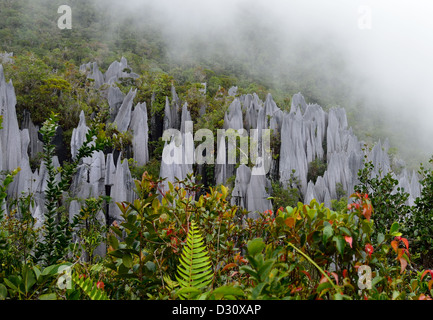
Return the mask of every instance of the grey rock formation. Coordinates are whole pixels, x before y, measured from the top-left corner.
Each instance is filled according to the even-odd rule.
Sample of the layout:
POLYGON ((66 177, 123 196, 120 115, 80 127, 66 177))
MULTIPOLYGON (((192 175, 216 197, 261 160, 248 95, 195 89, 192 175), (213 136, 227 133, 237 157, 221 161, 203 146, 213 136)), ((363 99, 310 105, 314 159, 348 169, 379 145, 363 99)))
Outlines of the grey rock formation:
POLYGON ((113 155, 112 153, 111 153, 107 155, 106 159, 106 163, 105 178, 104 177, 105 184, 106 186, 110 186, 110 187, 114 185, 116 171, 116 167, 114 162, 113 155))
POLYGON ((343 145, 341 139, 341 132, 347 128, 347 120, 345 110, 341 108, 331 108, 328 115, 327 140, 327 153, 329 157, 331 153, 341 152, 343 149, 343 145))
POLYGON ((300 108, 303 113, 305 112, 307 108, 307 103, 306 105, 305 99, 301 93, 296 93, 298 94, 293 95, 291 105, 291 111, 292 113, 295 109, 300 108))
POLYGON ((302 115, 299 113, 291 113, 289 114, 285 114, 284 117, 281 132, 281 138, 280 161, 279 165, 280 171, 280 181, 286 186, 289 184, 293 170, 296 178, 300 181, 302 194, 305 194, 307 187, 307 181, 308 165, 303 134, 303 126, 302 115))
POLYGON ((71 224, 76 216, 80 213, 81 209, 81 207, 80 203, 76 200, 72 200, 70 203, 69 208, 69 220, 71 224))
POLYGON ((270 195, 267 190, 271 190, 270 182, 264 175, 256 171, 261 171, 256 166, 252 169, 250 182, 247 189, 247 210, 250 212, 247 217, 255 219, 259 217, 259 212, 262 213, 268 210, 272 209, 272 203, 269 199, 270 195))
POLYGON ((87 127, 85 118, 84 111, 81 111, 80 116, 80 120, 77 128, 74 128, 73 131, 71 139, 71 150, 72 158, 75 159, 77 155, 79 150, 86 140, 86 136, 88 132, 89 128, 87 127))
POLYGON ((313 199, 318 199, 318 197, 316 194, 315 190, 315 186, 313 182, 311 181, 310 180, 307 186, 307 189, 306 194, 304 198, 304 202, 305 204, 309 204, 313 199))
POLYGON ((224 129, 231 129, 229 128, 236 130, 243 129, 243 118, 241 105, 240 100, 236 98, 230 105, 228 110, 225 114, 224 121, 224 129))
POLYGON ((174 129, 180 129, 181 121, 180 115, 181 107, 181 102, 178 96, 174 87, 175 86, 172 86, 171 91, 172 97, 172 99, 171 104, 167 96, 166 101, 164 117, 164 121, 163 130, 174 129))
POLYGON ((248 205, 247 198, 247 193, 248 187, 250 183, 251 177, 251 169, 245 165, 240 165, 237 170, 236 173, 235 186, 232 193, 232 199, 231 201, 233 205, 238 205, 246 209, 248 205))
MULTIPOLYGON (((257 140, 259 156, 264 154, 262 129, 270 129, 274 132, 272 138, 281 140, 280 158, 271 164, 271 173, 286 186, 299 187, 304 202, 309 203, 313 198, 330 206, 331 200, 338 197, 342 189, 349 196, 358 182, 357 173, 363 166, 364 154, 373 162, 375 169, 373 176, 384 175, 392 168, 388 156, 389 142, 378 142, 371 151, 363 152, 362 146, 348 124, 344 108, 333 108, 327 113, 317 104, 308 104, 300 93, 293 95, 290 112, 282 111, 269 93, 263 103, 256 94, 239 96, 234 86, 228 94, 235 97, 224 116, 224 129, 244 130, 249 133, 258 128, 257 136, 250 140, 257 140), (308 181, 309 164, 316 159, 326 162, 327 168, 323 176, 317 177, 316 182, 308 181), (293 172, 299 182, 290 181, 293 172)), ((95 86, 100 87, 105 84, 111 119, 120 132, 130 131, 132 135, 132 149, 137 165, 142 166, 149 162, 149 131, 154 127, 179 130, 178 136, 172 135, 165 145, 163 155, 160 172, 161 178, 167 178, 166 182, 185 179, 186 175, 193 172, 194 153, 193 132, 189 125, 191 118, 187 103, 182 104, 173 86, 171 92, 171 100, 167 97, 164 119, 154 119, 149 129, 146 103, 139 104, 132 110, 133 102, 138 91, 130 91, 126 96, 114 85, 121 78, 134 78, 138 77, 129 68, 125 58, 112 63, 103 76, 96 63, 83 64, 79 70, 95 81, 95 86)), ((21 166, 21 171, 8 191, 9 197, 17 197, 23 194, 34 194, 36 204, 31 210, 39 225, 43 223, 44 203, 48 173, 43 162, 33 173, 28 161, 43 149, 38 136, 38 128, 31 122, 30 115, 25 113, 21 131, 18 125, 15 107, 16 99, 12 82, 7 83, 0 64, 0 113, 3 117, 3 127, 0 131, 0 170, 12 170, 21 166)), ((121 221, 120 211, 115 202, 134 201, 133 182, 127 161, 121 162, 121 154, 115 166, 113 153, 105 156, 103 152, 95 152, 92 156, 82 160, 73 179, 70 195, 79 198, 104 196, 108 189, 113 200, 109 205, 109 218, 121 221)), ((238 167, 231 201, 250 211, 250 217, 257 218, 258 214, 272 208, 272 203, 268 198, 272 191, 270 181, 259 165, 267 162, 267 157, 257 159, 257 164, 252 170, 243 163, 238 167)), ((228 163, 228 146, 225 139, 218 142, 215 170, 216 183, 226 183, 228 178, 235 173, 235 165, 228 163)), ((398 177, 400 187, 410 194, 407 204, 412 205, 422 192, 417 173, 404 170, 398 177)), ((83 111, 78 126, 73 131, 71 141, 71 152, 74 159, 85 140, 88 129, 83 111)), ((69 207, 70 219, 79 212, 81 204, 73 201, 69 207)), ((59 166, 58 157, 53 158, 55 166, 59 166)), ((99 254, 106 254, 101 246, 99 254)), ((105 217, 100 212, 101 223, 105 217)), ((152 138, 159 137, 152 132, 152 138)))
POLYGON ((133 90, 131 89, 123 101, 122 105, 120 106, 119 111, 113 123, 117 125, 117 129, 121 132, 126 132, 130 124, 133 101, 137 93, 137 89, 133 90))
MULTIPOLYGON (((228 178, 229 178, 235 174, 235 167, 233 161, 229 161, 230 156, 229 153, 234 151, 236 147, 236 142, 229 138, 226 144, 226 136, 221 135, 216 138, 218 139, 217 146, 218 147, 217 154, 217 162, 215 166, 215 175, 217 184, 225 184, 228 178)), ((238 134, 243 135, 247 133, 244 129, 241 101, 236 97, 230 105, 226 113, 225 113, 223 130, 226 130, 226 135, 235 134, 232 130, 236 130, 238 134)))
POLYGON ((106 72, 104 77, 105 79, 105 83, 112 85, 113 84, 119 81, 120 78, 134 78, 134 79, 139 77, 137 74, 133 73, 131 69, 129 67, 126 58, 122 57, 120 61, 114 61, 109 67, 106 72))
POLYGON ((23 115, 23 121, 21 125, 22 130, 23 129, 28 129, 29 135, 30 140, 28 150, 29 156, 31 159, 36 157, 37 155, 43 151, 43 143, 39 138, 39 127, 35 125, 34 124, 31 119, 31 115, 29 112, 25 111, 23 115))
POLYGON ((34 191, 35 187, 33 179, 33 174, 30 167, 29 159, 27 151, 30 140, 28 131, 29 130, 25 129, 20 132, 21 136, 21 157, 19 166, 21 170, 15 178, 8 191, 9 195, 13 197, 13 198, 17 198, 31 194, 34 191))
POLYGON ((91 195, 96 198, 105 195, 105 170, 106 172, 105 156, 103 151, 93 152, 92 156, 89 171, 88 181, 91 187, 91 195))
POLYGON ((228 95, 231 96, 236 96, 238 91, 238 87, 236 86, 231 87, 228 91, 228 95))
POLYGON ((80 72, 86 75, 88 80, 89 79, 90 79, 94 81, 94 87, 97 89, 101 87, 105 82, 104 76, 102 72, 100 71, 97 63, 95 62, 89 62, 89 63, 81 65, 79 71, 80 69, 80 72))
POLYGON ((15 169, 20 165, 21 159, 21 137, 16 114, 16 97, 12 81, 6 82, 2 65, 0 65, 0 113, 3 117, 3 129, 0 129, 0 143, 1 151, 0 149, 1 162, 0 169, 10 171, 15 169))
POLYGON ((169 143, 166 142, 164 147, 163 152, 160 170, 160 178, 165 179, 164 184, 164 191, 168 191, 168 182, 175 183, 176 177, 180 180, 184 179, 183 163, 182 142, 176 141, 174 136, 169 143))
POLYGON ((116 172, 114 176, 113 185, 111 189, 111 195, 112 201, 109 206, 109 214, 111 219, 119 221, 123 221, 123 218, 121 216, 121 212, 116 203, 117 202, 125 202, 123 201, 133 202, 134 198, 133 188, 134 184, 129 168, 128 162, 126 161, 121 162, 121 156, 119 156, 118 161, 116 167, 116 172))
POLYGON ((125 98, 125 96, 118 87, 110 86, 108 89, 108 98, 107 96, 109 106, 110 108, 110 121, 113 122, 116 117, 123 102, 125 98))
POLYGON ((160 170, 160 178, 165 179, 163 188, 165 192, 168 190, 168 182, 175 183, 176 179, 184 180, 188 174, 193 173, 192 168, 194 151, 194 146, 190 144, 193 141, 192 132, 181 133, 177 136, 173 136, 168 144, 166 141, 163 152, 160 170), (190 148, 188 151, 188 145, 190 148))
POLYGON ((248 131, 251 129, 257 129, 257 121, 259 114, 259 112, 262 107, 263 103, 255 93, 251 96, 252 95, 247 95, 244 100, 243 110, 245 111, 245 127, 248 131))
POLYGON ((134 159, 137 163, 138 166, 142 166, 146 164, 149 160, 148 141, 148 132, 149 134, 147 111, 146 104, 144 103, 136 106, 132 114, 130 129, 133 133, 133 142, 132 140, 133 147, 134 159))

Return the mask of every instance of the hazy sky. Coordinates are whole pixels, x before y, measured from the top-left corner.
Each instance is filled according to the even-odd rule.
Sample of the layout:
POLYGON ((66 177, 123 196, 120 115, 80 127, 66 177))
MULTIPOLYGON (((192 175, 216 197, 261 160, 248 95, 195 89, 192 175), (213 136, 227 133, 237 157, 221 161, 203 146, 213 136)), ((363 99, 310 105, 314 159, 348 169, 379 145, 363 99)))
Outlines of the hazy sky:
MULTIPOLYGON (((215 41, 251 58, 251 47, 245 48, 245 42, 249 31, 238 29, 248 19, 256 22, 263 29, 267 30, 272 39, 263 39, 263 47, 273 43, 268 50, 274 50, 277 63, 284 64, 284 59, 288 59, 294 43, 307 40, 335 50, 340 58, 345 61, 348 71, 364 81, 358 92, 368 101, 375 101, 370 105, 379 106, 389 114, 391 127, 396 122, 394 130, 398 131, 407 130, 409 135, 414 134, 410 139, 416 143, 422 141, 429 144, 430 153, 433 153, 433 108, 431 100, 433 89, 433 0, 427 0, 278 0, 142 0, 124 0, 116 3, 129 12, 151 12, 152 19, 162 24, 162 29, 171 45, 172 53, 180 57, 190 54, 184 49, 189 47, 192 40, 198 39, 211 46, 215 41), (391 120, 393 115, 398 115, 400 121, 391 120), (416 125, 405 128, 405 121, 416 125)), ((333 71, 324 67, 316 72, 330 73, 333 71)), ((303 57, 296 57, 296 63, 303 63, 303 57)), ((353 78, 343 80, 356 83, 353 78)), ((319 49, 317 55, 322 54, 319 49)))

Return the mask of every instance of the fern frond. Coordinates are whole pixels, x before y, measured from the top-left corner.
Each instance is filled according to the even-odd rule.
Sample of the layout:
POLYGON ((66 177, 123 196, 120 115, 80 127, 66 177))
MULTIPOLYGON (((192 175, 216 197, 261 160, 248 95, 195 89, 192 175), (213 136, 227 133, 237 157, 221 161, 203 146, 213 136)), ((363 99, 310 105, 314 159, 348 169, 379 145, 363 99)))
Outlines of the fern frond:
POLYGON ((92 300, 109 300, 109 299, 106 293, 102 290, 97 288, 97 285, 89 278, 79 278, 76 273, 72 273, 72 281, 77 284, 88 297, 92 300))
MULTIPOLYGON (((177 268, 177 273, 176 278, 181 288, 189 288, 200 289, 208 285, 212 282, 213 274, 210 258, 202 237, 194 221, 192 221, 187 237, 186 244, 183 249, 177 268)), ((184 300, 185 295, 178 295, 184 300)))

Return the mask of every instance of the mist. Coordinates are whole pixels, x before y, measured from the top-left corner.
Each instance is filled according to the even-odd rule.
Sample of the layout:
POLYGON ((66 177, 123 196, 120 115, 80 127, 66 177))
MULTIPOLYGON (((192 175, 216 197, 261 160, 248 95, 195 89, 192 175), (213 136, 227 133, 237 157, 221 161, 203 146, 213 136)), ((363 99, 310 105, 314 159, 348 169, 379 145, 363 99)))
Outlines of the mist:
POLYGON ((321 87, 330 94, 307 102, 322 102, 324 107, 341 104, 341 101, 351 101, 361 110, 349 119, 350 126, 360 118, 377 117, 374 126, 381 126, 380 130, 392 136, 395 146, 403 153, 417 153, 417 159, 426 160, 433 152, 433 127, 431 123, 433 112, 430 96, 433 86, 432 72, 433 68, 433 2, 426 0, 411 1, 403 0, 363 1, 359 0, 303 0, 295 1, 273 0, 220 0, 216 1, 184 0, 154 0, 103 1, 116 18, 123 18, 139 25, 144 23, 156 26, 163 36, 170 59, 178 63, 193 64, 198 61, 214 61, 217 53, 228 64, 248 66, 246 71, 257 78, 265 79, 275 87, 294 81, 306 73, 315 73, 317 81, 311 85, 321 87))

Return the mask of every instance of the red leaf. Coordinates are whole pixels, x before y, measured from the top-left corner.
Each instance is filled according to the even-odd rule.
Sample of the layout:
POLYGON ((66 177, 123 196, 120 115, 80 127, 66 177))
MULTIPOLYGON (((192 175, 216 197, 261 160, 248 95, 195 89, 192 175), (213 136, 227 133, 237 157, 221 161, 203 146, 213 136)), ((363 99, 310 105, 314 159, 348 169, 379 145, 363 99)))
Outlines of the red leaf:
POLYGON ((221 270, 224 271, 237 266, 237 264, 235 263, 232 263, 228 264, 225 266, 223 266, 225 267, 221 270))
POLYGON ((363 211, 362 213, 367 220, 368 221, 370 221, 372 210, 372 208, 370 204, 364 204, 363 207, 363 211))
POLYGON ((421 277, 421 281, 422 281, 426 274, 430 272, 430 270, 425 270, 422 275, 421 277))
POLYGON ((391 242, 391 245, 395 252, 399 251, 398 250, 398 242, 394 240, 391 242))
POLYGON ((337 286, 339 285, 338 276, 335 272, 332 272, 331 275, 335 278, 337 286))
POLYGON ((297 287, 299 288, 295 288, 291 290, 291 294, 293 294, 293 293, 302 291, 304 289, 301 287, 297 287))
POLYGON ((350 246, 352 249, 352 241, 353 241, 352 237, 346 236, 345 235, 345 240, 350 246))
POLYGON ((365 251, 368 255, 369 253, 369 255, 371 259, 371 255, 374 251, 374 249, 372 245, 370 244, 366 244, 365 247, 365 251))
POLYGON ((401 242, 402 240, 405 245, 408 250, 409 248, 408 240, 405 238, 401 238, 401 242))
POLYGON ((344 269, 343 272, 343 278, 347 278, 347 269, 344 269))
POLYGON ((229 276, 232 277, 239 273, 240 272, 236 271, 234 272, 229 276))
POLYGON ((104 286, 104 282, 100 281, 98 281, 96 285, 98 289, 99 289, 103 290, 105 285, 104 286))
POLYGON ((433 280, 430 280, 428 283, 428 287, 430 291, 431 289, 433 284, 433 280))
POLYGON ((287 226, 291 228, 293 228, 294 227, 296 222, 294 218, 290 218, 290 217, 288 218, 284 221, 287 226))
POLYGON ((328 282, 328 278, 322 275, 322 277, 319 283, 321 284, 327 282, 328 282))
POLYGON ((397 261, 398 259, 399 261, 400 257, 401 259, 404 253, 404 249, 399 248, 397 252, 398 254, 397 261))
POLYGON ((406 268, 407 264, 407 263, 406 259, 402 258, 398 259, 400 260, 401 266, 401 273, 403 273, 406 268))

